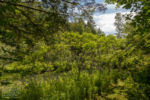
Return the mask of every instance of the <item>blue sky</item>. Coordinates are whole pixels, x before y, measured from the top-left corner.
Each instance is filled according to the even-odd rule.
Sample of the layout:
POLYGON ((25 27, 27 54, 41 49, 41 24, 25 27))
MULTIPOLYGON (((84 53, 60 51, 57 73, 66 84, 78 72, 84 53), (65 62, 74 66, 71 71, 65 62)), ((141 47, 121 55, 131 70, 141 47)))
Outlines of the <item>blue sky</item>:
MULTIPOLYGON (((115 7, 115 3, 114 5, 112 4, 106 4, 107 10, 106 9, 105 13, 99 12, 95 13, 94 16, 93 15, 96 25, 96 27, 99 28, 99 26, 102 30, 103 31, 107 34, 112 34, 116 33, 114 23, 115 19, 114 18, 116 13, 119 12, 123 14, 125 14, 129 12, 130 11, 122 8, 120 8, 116 9, 115 7)), ((96 2, 100 3, 104 3, 104 0, 96 0, 96 2)))

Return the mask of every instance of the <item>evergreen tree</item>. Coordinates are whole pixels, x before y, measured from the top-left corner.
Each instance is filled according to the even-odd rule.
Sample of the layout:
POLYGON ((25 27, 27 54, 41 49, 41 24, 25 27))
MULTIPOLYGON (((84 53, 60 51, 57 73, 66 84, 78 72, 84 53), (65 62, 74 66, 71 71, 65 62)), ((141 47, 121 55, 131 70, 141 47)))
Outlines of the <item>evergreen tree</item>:
POLYGON ((114 24, 116 27, 116 32, 117 30, 116 36, 117 34, 117 38, 123 38, 124 34, 123 33, 123 19, 121 13, 116 13, 115 19, 115 23, 114 24))

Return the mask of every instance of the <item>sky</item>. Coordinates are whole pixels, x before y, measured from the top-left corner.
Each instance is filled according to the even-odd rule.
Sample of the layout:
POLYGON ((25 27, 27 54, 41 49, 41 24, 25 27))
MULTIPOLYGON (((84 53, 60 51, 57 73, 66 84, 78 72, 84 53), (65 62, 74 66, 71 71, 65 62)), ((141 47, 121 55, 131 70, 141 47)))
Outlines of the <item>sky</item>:
MULTIPOLYGON (((115 7, 115 3, 114 5, 112 4, 108 4, 106 5, 107 9, 103 14, 103 12, 99 12, 95 13, 93 17, 95 21, 96 25, 96 27, 101 29, 104 33, 108 34, 112 34, 116 33, 114 24, 115 20, 116 19, 114 19, 117 12, 119 12, 123 14, 129 13, 129 11, 125 9, 121 8, 116 9, 115 7)), ((96 2, 100 3, 104 3, 104 0, 96 0, 96 2)))

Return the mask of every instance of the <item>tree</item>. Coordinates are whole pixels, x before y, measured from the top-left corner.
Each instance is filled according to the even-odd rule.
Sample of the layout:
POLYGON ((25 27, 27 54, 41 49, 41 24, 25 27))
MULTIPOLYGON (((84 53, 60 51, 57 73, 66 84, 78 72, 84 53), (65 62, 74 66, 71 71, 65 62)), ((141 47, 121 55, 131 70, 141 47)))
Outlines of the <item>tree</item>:
POLYGON ((105 2, 114 4, 117 3, 117 7, 120 7, 121 6, 126 9, 130 9, 131 11, 131 13, 127 15, 126 19, 129 20, 130 20, 130 25, 134 27, 135 28, 131 33, 130 31, 130 36, 132 36, 127 38, 131 38, 129 39, 135 42, 132 42, 134 46, 138 49, 144 50, 145 53, 150 53, 149 48, 150 50, 150 45, 149 47, 150 42, 149 41, 150 37, 149 32, 150 34, 150 19, 149 21, 150 17, 150 1, 148 0, 105 0, 105 2))
POLYGON ((14 47, 13 51, 4 47, 2 50, 6 53, 6 52, 10 54, 12 56, 5 56, 7 55, 0 56, 0 59, 2 59, 6 61, 6 59, 14 61, 15 60, 21 60, 26 55, 31 55, 29 54, 35 51, 33 49, 34 47, 38 41, 43 41, 43 39, 48 46, 51 42, 53 42, 53 34, 65 31, 67 30, 69 26, 69 22, 71 18, 79 17, 83 18, 90 19, 95 9, 102 11, 106 9, 106 8, 103 4, 99 4, 92 0, 85 1, 83 0, 71 0, 73 1, 67 0, 18 0, 14 0, 10 1, 0 0, 0 42, 7 46, 11 46, 13 49, 14 47))
POLYGON ((116 27, 117 34, 116 32, 117 38, 122 38, 123 36, 123 21, 121 13, 116 13, 115 19, 115 23, 114 24, 116 27))
MULTIPOLYGON (((143 91, 144 97, 145 99, 149 100, 150 98, 149 92, 146 91, 149 91, 149 86, 150 88, 149 81, 150 76, 149 74, 150 70, 148 69, 150 68, 149 65, 150 65, 149 61, 150 55, 149 57, 150 51, 150 14, 150 1, 148 0, 106 0, 106 2, 111 3, 117 3, 117 6, 123 6, 123 8, 132 10, 131 11, 131 12, 126 18, 128 21, 125 26, 125 32, 126 30, 128 34, 127 37, 127 48, 126 48, 128 53, 131 53, 137 56, 141 59, 141 63, 139 66, 139 67, 134 68, 131 72, 132 77, 135 82, 138 83, 139 87, 137 88, 142 89, 140 92, 143 91), (143 88, 140 88, 141 87, 143 88)), ((129 99, 134 99, 134 96, 130 97, 129 95, 129 99)), ((131 91, 131 95, 133 94, 131 91)), ((137 62, 136 59, 135 62, 137 62)), ((129 93, 130 95, 130 92, 129 93)))
POLYGON ((97 30, 97 34, 102 35, 104 35, 104 33, 99 27, 97 30))
POLYGON ((86 25, 83 19, 79 18, 81 19, 76 19, 74 22, 70 23, 70 31, 77 32, 81 34, 86 31, 85 29, 85 25, 86 25))

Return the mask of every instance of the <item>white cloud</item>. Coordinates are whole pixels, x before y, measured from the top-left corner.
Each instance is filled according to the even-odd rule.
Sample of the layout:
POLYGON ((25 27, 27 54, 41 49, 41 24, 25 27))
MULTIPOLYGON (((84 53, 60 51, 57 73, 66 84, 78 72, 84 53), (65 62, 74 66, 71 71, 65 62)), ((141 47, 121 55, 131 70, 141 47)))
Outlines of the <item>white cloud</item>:
MULTIPOLYGON (((97 28, 103 29, 101 30, 103 31, 107 34, 112 34, 116 32, 115 30, 115 26, 114 25, 115 19, 114 19, 117 12, 113 13, 111 13, 99 15, 95 15, 93 16, 96 23, 97 28)), ((120 12, 123 14, 130 13, 128 12, 120 12)))
POLYGON ((94 15, 94 19, 98 28, 99 26, 102 30, 103 31, 106 33, 114 33, 115 31, 114 21, 116 20, 114 20, 115 14, 116 13, 110 13, 110 14, 96 15, 94 15))
POLYGON ((116 9, 116 4, 108 4, 110 5, 106 5, 107 9, 116 9))

